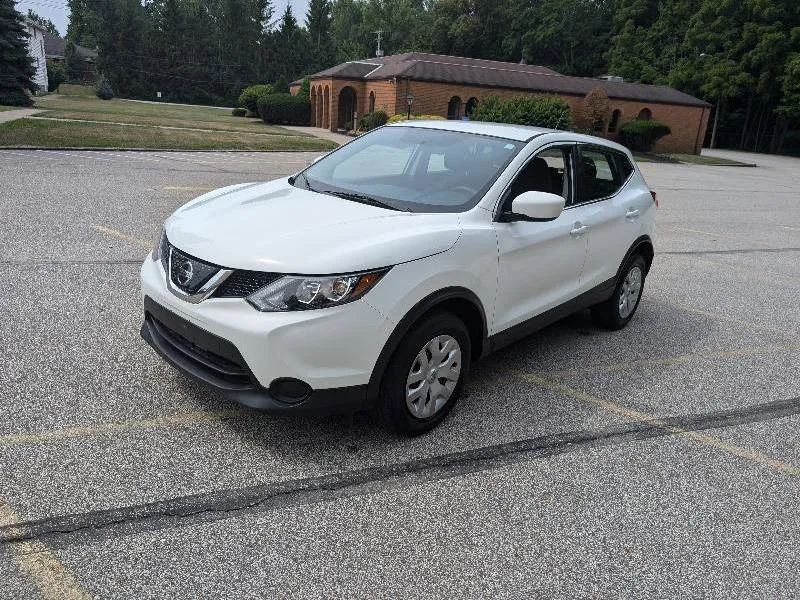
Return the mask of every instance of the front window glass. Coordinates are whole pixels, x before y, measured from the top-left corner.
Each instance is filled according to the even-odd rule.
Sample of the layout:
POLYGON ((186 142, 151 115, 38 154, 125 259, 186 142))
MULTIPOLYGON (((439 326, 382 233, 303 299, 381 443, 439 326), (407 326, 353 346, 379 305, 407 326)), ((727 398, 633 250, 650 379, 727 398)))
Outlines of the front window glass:
POLYGON ((315 191, 412 212, 461 212, 474 207, 502 171, 523 146, 524 142, 475 134, 414 127, 385 127, 362 136, 311 166, 294 180, 294 185, 315 191))

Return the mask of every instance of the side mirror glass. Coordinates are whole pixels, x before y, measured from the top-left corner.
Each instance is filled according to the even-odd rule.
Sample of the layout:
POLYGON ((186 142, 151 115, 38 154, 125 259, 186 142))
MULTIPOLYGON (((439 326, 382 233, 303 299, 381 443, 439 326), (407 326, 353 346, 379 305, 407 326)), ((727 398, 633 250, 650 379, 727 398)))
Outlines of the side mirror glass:
POLYGON ((562 196, 545 192, 537 191, 528 191, 521 194, 512 201, 512 213, 528 220, 537 221, 550 221, 559 217, 564 210, 565 200, 562 196))

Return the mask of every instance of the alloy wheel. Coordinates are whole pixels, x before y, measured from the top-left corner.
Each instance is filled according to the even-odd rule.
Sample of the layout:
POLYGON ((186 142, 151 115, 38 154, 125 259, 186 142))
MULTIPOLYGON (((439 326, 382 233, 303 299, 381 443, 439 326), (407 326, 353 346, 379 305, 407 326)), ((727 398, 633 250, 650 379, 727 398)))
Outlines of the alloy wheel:
POLYGON ((461 372, 461 348, 457 340, 449 335, 440 335, 427 342, 414 359, 408 374, 406 386, 406 405, 413 416, 420 419, 430 418, 441 410, 451 397, 458 383, 461 372))

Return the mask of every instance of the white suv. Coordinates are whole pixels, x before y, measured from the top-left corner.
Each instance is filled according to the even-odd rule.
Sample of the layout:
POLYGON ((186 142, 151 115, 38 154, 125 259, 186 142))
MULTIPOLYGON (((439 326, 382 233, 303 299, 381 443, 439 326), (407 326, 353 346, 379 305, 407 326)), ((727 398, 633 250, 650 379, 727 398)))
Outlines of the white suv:
POLYGON ((573 312, 590 307, 598 324, 611 330, 625 326, 635 313, 653 257, 655 199, 627 149, 605 140, 565 132, 499 124, 435 121, 386 126, 353 140, 289 179, 237 185, 211 192, 184 205, 167 220, 162 237, 140 271, 145 314, 142 336, 167 362, 246 406, 278 412, 327 412, 375 409, 394 430, 413 435, 429 430, 444 418, 458 398, 471 362, 573 312))

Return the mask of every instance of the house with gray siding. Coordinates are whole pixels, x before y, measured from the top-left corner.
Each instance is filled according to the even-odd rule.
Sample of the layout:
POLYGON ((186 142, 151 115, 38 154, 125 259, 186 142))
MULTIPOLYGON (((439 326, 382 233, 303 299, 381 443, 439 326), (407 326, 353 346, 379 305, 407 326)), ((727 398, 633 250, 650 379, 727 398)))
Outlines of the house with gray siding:
POLYGON ((44 35, 45 31, 38 25, 32 21, 26 18, 25 25, 29 36, 28 41, 28 53, 36 69, 34 80, 39 89, 39 93, 46 93, 48 90, 48 81, 45 50, 44 35))

